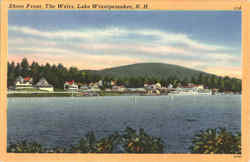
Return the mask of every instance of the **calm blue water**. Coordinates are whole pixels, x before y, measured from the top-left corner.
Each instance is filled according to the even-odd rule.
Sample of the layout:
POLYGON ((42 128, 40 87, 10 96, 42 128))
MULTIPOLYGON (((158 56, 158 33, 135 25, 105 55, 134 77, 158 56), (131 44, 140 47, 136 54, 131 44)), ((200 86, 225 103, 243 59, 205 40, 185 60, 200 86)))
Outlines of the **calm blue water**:
POLYGON ((30 98, 8 98, 8 111, 7 115, 8 121, 8 143, 26 139, 32 139, 42 144, 47 147, 64 146, 69 146, 75 143, 88 132, 92 130, 96 132, 98 138, 112 133, 115 131, 122 131, 128 126, 136 129, 143 128, 148 134, 161 137, 165 141, 166 145, 165 149, 166 153, 188 153, 188 147, 190 146, 192 137, 201 130, 209 128, 225 127, 233 132, 240 131, 241 127, 241 95, 233 95, 231 96, 138 96, 134 97, 130 96, 83 97, 75 98, 68 97, 30 98))

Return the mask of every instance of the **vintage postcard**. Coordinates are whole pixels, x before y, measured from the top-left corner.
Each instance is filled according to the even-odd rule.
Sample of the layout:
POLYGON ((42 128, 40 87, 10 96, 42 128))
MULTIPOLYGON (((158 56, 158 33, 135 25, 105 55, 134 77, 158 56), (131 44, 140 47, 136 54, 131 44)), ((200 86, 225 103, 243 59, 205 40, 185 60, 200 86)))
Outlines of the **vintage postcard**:
POLYGON ((74 161, 80 160, 93 161, 231 161, 247 161, 249 153, 247 136, 248 96, 247 88, 248 72, 248 30, 249 5, 245 2, 185 2, 181 3, 157 1, 153 2, 139 1, 135 2, 127 1, 116 2, 108 1, 52 1, 2 1, 1 6, 1 138, 3 144, 1 148, 1 160, 6 161, 74 161))

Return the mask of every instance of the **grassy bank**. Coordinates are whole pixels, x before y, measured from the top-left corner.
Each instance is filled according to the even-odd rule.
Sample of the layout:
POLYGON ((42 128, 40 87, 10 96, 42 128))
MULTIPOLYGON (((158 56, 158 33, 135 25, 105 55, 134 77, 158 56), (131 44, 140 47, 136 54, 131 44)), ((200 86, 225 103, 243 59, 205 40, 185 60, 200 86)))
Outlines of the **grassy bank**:
POLYGON ((102 96, 118 96, 122 95, 122 93, 116 92, 105 92, 103 91, 99 93, 101 97, 102 96))
POLYGON ((79 96, 79 94, 65 93, 14 93, 12 94, 8 94, 7 97, 64 97, 79 96))
MULTIPOLYGON (((10 93, 6 96, 11 97, 73 97, 81 97, 98 96, 120 96, 124 94, 124 92, 107 92, 103 91, 94 93, 90 93, 89 95, 85 95, 84 93, 71 93, 63 91, 59 91, 51 92, 52 93, 42 91, 39 93, 24 93, 26 92, 20 93, 22 92, 16 93, 10 93)), ((132 95, 136 93, 125 93, 127 94, 131 94, 132 95)))

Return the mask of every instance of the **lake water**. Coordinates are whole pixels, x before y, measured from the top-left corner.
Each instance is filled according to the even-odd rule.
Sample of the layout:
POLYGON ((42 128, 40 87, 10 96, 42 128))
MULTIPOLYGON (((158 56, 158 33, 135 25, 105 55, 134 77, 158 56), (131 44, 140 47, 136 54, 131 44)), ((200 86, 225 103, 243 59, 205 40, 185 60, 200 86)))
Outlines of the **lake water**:
POLYGON ((241 130, 241 95, 232 95, 230 96, 138 96, 134 97, 130 96, 124 96, 86 97, 66 97, 22 98, 8 98, 7 129, 8 127, 8 142, 14 142, 26 139, 30 140, 34 140, 42 144, 47 147, 66 146, 77 143, 80 138, 84 136, 87 132, 92 130, 96 132, 98 138, 111 134, 115 131, 122 131, 128 126, 136 129, 143 128, 148 134, 160 137, 166 142, 165 153, 189 153, 188 146, 189 148, 193 136, 201 130, 211 128, 224 127, 231 131, 236 132, 241 130))

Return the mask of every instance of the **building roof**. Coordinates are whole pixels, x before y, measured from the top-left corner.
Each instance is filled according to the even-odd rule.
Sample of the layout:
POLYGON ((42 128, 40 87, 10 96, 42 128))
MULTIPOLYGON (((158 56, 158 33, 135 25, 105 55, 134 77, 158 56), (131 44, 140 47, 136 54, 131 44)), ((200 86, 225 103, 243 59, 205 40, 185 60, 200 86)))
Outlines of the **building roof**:
POLYGON ((26 77, 25 76, 24 81, 30 81, 31 79, 31 77, 26 77))
POLYGON ((65 84, 73 85, 75 81, 73 80, 71 81, 66 81, 65 84))
POLYGON ((182 86, 182 88, 193 88, 202 86, 204 85, 191 84, 190 84, 186 86, 182 86))
POLYGON ((43 87, 52 87, 52 85, 48 83, 46 79, 44 78, 42 78, 38 81, 40 82, 37 82, 36 86, 43 87))
POLYGON ((16 81, 23 82, 23 80, 24 80, 22 76, 18 76, 16 80, 16 81))
POLYGON ((16 82, 24 83, 25 82, 32 82, 32 78, 31 77, 27 77, 23 78, 22 76, 18 76, 16 80, 16 82))

